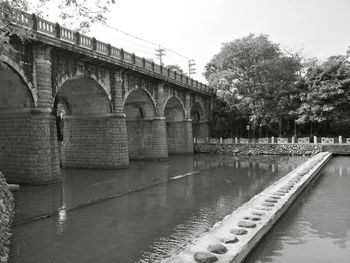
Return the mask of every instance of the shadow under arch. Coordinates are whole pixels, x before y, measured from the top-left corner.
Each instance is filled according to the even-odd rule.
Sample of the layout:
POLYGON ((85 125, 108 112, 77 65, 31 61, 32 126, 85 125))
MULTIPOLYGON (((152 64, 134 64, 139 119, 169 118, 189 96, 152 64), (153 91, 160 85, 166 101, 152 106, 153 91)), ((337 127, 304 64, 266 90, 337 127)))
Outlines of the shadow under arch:
POLYGON ((67 79, 60 84, 56 93, 54 104, 54 109, 57 109, 57 105, 62 101, 66 104, 68 111, 65 115, 84 115, 105 114, 112 113, 112 105, 110 97, 104 88, 93 78, 81 75, 80 77, 79 75, 72 78, 67 79))
POLYGON ((33 93, 29 83, 24 78, 17 70, 7 63, 5 62, 2 64, 0 64, 0 78, 1 82, 0 89, 1 96, 0 101, 0 109, 3 111, 12 110, 18 110, 31 108, 35 108, 36 104, 35 101, 35 97, 33 93))
POLYGON ((57 151, 55 121, 50 109, 46 108, 37 107, 37 97, 31 83, 29 83, 22 72, 7 63, 11 60, 7 60, 1 65, 0 72, 0 166, 0 170, 6 174, 6 178, 8 182, 22 184, 30 184, 34 185, 51 183, 60 181, 60 172, 57 151))
POLYGON ((128 141, 129 157, 131 159, 147 159, 154 158, 153 144, 154 142, 154 119, 156 116, 156 107, 154 102, 152 98, 148 92, 141 88, 137 88, 132 91, 125 97, 123 105, 123 111, 126 116, 126 124, 128 141))
POLYGON ((174 119, 175 118, 179 120, 181 120, 185 119, 185 108, 183 103, 180 98, 174 95, 175 96, 172 96, 168 97, 164 104, 164 108, 163 113, 164 111, 164 116, 166 117, 167 121, 170 121, 174 119))
POLYGON ((171 96, 166 102, 164 108, 164 115, 166 119, 167 139, 168 153, 172 154, 193 153, 193 148, 192 127, 191 120, 185 119, 186 115, 185 109, 183 104, 181 100, 175 96, 171 96))
POLYGON ((208 137, 208 124, 206 120, 205 119, 205 113, 203 105, 199 102, 197 101, 196 100, 192 106, 191 111, 192 127, 193 137, 198 138, 204 138, 208 137))
POLYGON ((79 75, 65 80, 58 88, 53 107, 56 114, 58 138, 60 135, 62 140, 60 152, 62 167, 79 168, 106 169, 114 169, 127 167, 129 162, 127 157, 123 150, 127 151, 127 142, 124 140, 126 132, 124 118, 113 114, 113 109, 110 97, 104 88, 94 79, 88 76, 79 75))

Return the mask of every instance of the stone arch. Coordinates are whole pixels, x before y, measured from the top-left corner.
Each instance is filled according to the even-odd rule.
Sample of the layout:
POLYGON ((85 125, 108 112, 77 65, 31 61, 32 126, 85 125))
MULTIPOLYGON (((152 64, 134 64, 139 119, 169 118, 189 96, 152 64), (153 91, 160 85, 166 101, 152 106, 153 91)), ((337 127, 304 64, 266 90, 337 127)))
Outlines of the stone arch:
POLYGON ((164 104, 164 115, 167 121, 167 122, 172 121, 183 121, 185 118, 186 113, 184 105, 180 98, 176 96, 172 96, 168 98, 167 99, 164 104))
POLYGON ((205 120, 205 111, 203 106, 201 102, 197 101, 195 101, 192 106, 191 111, 191 115, 192 123, 199 123, 201 121, 205 120))
POLYGON ((130 119, 131 118, 149 118, 154 117, 157 115, 155 102, 150 94, 147 90, 140 88, 133 90, 127 94, 124 99, 123 104, 123 111, 125 115, 126 113, 126 118, 130 119))
POLYGON ((64 102, 68 110, 67 115, 76 115, 74 116, 88 115, 107 114, 112 113, 112 107, 110 97, 103 86, 101 86, 99 82, 93 78, 82 75, 78 76, 74 76, 73 78, 69 78, 62 82, 58 89, 56 93, 54 104, 55 109, 60 102, 60 101, 64 102))
POLYGON ((125 97, 123 105, 123 111, 126 116, 126 124, 128 141, 129 157, 131 159, 135 159, 152 158, 153 140, 153 133, 154 129, 153 124, 153 120, 156 115, 156 107, 154 102, 152 98, 148 92, 143 89, 139 88, 132 91, 125 97))
POLYGON ((0 78, 1 82, 0 89, 1 94, 0 103, 0 108, 4 110, 16 110, 26 108, 34 108, 36 105, 36 97, 33 93, 32 86, 27 80, 24 75, 22 71, 13 67, 15 64, 11 63, 13 62, 7 63, 12 60, 10 60, 9 58, 3 65, 0 65, 0 78))
POLYGON ((100 87, 104 90, 110 101, 111 99, 111 95, 110 88, 95 75, 95 74, 92 73, 88 75, 86 74, 78 74, 74 75, 64 74, 61 76, 57 78, 56 85, 56 94, 60 88, 63 84, 64 83, 69 80, 75 79, 88 78, 92 79, 98 83, 100 87))
POLYGON ((209 131, 208 120, 206 119, 205 110, 202 103, 201 102, 196 100, 193 104, 191 109, 192 129, 193 137, 198 138, 204 138, 208 137, 209 133, 209 131))
POLYGON ((191 121, 187 118, 185 109, 183 104, 181 100, 176 96, 172 96, 166 101, 164 109, 164 115, 166 119, 166 123, 167 145, 169 154, 180 154, 193 152, 192 137, 192 132, 191 121))

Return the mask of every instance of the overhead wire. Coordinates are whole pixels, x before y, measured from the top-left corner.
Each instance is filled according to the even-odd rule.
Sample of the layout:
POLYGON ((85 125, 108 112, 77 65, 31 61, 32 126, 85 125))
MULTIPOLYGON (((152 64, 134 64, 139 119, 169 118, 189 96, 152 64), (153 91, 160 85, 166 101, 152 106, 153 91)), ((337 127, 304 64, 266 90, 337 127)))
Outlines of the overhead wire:
POLYGON ((176 55, 186 59, 186 60, 190 60, 190 58, 189 57, 182 54, 178 52, 166 47, 162 45, 145 39, 134 35, 122 30, 121 30, 106 23, 98 22, 100 24, 113 30, 128 36, 138 40, 142 41, 146 43, 148 43, 157 47, 161 47, 167 51, 168 51, 176 55))

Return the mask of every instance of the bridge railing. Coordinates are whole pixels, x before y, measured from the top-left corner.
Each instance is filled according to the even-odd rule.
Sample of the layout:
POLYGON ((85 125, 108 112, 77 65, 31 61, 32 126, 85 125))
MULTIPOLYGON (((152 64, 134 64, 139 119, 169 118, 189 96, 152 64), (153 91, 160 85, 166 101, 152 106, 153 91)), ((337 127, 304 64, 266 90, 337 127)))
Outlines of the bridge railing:
POLYGON ((32 15, 22 11, 17 11, 12 15, 11 20, 14 24, 32 29, 34 32, 38 32, 83 47, 87 49, 96 51, 96 52, 110 56, 117 59, 147 70, 163 76, 185 85, 187 85, 194 89, 214 94, 215 90, 204 84, 187 77, 186 75, 179 73, 162 66, 156 64, 152 61, 136 56, 136 55, 117 48, 108 44, 61 26, 57 23, 52 23, 33 14, 32 15))
POLYGON ((329 144, 350 144, 350 139, 342 136, 332 137, 321 137, 313 136, 312 138, 308 137, 277 137, 271 136, 273 137, 257 138, 245 138, 241 137, 225 138, 194 138, 194 143, 203 144, 324 144, 322 145, 329 144))

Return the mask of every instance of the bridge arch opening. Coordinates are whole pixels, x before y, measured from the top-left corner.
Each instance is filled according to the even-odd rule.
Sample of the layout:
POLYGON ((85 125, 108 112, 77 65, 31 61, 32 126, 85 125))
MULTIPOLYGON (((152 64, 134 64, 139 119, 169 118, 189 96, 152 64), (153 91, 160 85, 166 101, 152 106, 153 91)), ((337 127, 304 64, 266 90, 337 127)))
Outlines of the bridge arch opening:
POLYGON ((1 111, 10 111, 28 108, 34 108, 35 106, 34 99, 32 94, 28 86, 18 73, 10 66, 7 64, 0 64, 0 81, 1 79, 0 92, 1 95, 0 100, 0 107, 1 111))
POLYGON ((166 118, 167 122, 182 121, 184 120, 185 116, 185 112, 184 107, 182 103, 179 98, 178 98, 174 96, 167 100, 164 111, 164 115, 166 118))
POLYGON ((195 101, 191 109, 192 128, 193 136, 193 137, 198 138, 207 137, 205 132, 205 128, 203 124, 205 123, 205 118, 204 109, 202 105, 197 101, 195 101))
POLYGON ((82 116, 102 114, 106 114, 111 113, 111 103, 106 93, 102 87, 94 80, 90 78, 86 77, 82 77, 66 80, 59 88, 55 100, 55 106, 62 104, 66 105, 68 111, 64 113, 67 116, 82 116))
POLYGON ((142 89, 138 88, 130 93, 125 100, 123 111, 126 116, 126 124, 128 141, 129 157, 131 159, 137 159, 152 158, 153 138, 153 121, 156 114, 156 110, 155 105, 152 99, 148 93, 142 89))
POLYGON ((55 123, 50 111, 46 109, 35 107, 35 94, 31 88, 31 84, 26 81, 25 76, 16 68, 14 63, 11 65, 3 62, 0 66, 0 170, 6 174, 6 178, 8 182, 27 184, 38 184, 56 181, 60 179, 58 159, 55 159, 56 148, 55 141, 55 123))
POLYGON ((112 168, 117 168, 119 165, 116 160, 116 149, 112 148, 117 146, 114 142, 118 140, 117 125, 117 120, 113 114, 112 109, 111 102, 106 92, 97 81, 91 78, 83 76, 82 77, 69 79, 62 83, 58 90, 55 98, 54 109, 56 113, 57 137, 64 142, 59 142, 61 162, 64 167, 89 168, 101 168, 105 169, 112 168))
POLYGON ((174 96, 167 100, 164 110, 164 115, 166 119, 167 138, 167 142, 168 150, 169 154, 176 154, 185 153, 189 152, 189 145, 193 145, 191 143, 192 137, 191 139, 192 133, 188 128, 189 121, 185 119, 185 111, 184 106, 180 99, 174 96), (187 140, 190 139, 190 141, 187 140))

